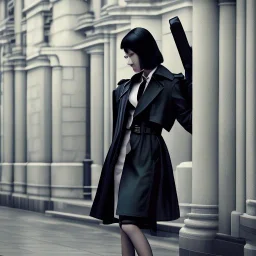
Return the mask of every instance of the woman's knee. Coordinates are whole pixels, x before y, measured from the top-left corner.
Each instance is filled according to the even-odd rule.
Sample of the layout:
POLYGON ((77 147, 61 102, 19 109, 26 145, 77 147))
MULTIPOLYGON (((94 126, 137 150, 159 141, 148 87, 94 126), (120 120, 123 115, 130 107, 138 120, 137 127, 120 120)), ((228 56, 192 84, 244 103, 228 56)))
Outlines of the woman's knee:
POLYGON ((134 224, 130 224, 120 223, 120 228, 128 235, 133 233, 139 228, 134 224))

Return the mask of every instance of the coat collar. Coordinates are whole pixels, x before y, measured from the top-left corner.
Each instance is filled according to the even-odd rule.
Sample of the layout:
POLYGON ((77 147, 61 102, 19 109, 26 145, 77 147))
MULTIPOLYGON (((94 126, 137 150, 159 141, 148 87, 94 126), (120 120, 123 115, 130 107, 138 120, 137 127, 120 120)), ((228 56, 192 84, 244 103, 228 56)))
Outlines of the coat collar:
MULTIPOLYGON (((154 73, 153 73, 152 77, 158 78, 160 77, 165 78, 172 81, 174 79, 174 75, 165 67, 163 65, 159 65, 154 73)), ((139 81, 143 73, 143 71, 142 71, 138 73, 137 73, 132 76, 130 80, 126 80, 125 84, 124 82, 124 87, 130 86, 132 84, 129 82, 134 82, 139 81)))
POLYGON ((133 118, 134 118, 146 109, 148 106, 163 89, 164 87, 161 82, 160 84, 152 75, 152 77, 145 91, 141 97, 135 110, 133 118))
MULTIPOLYGON (((159 82, 163 87, 163 83, 161 83, 161 79, 162 81, 164 77, 165 78, 172 81, 174 79, 174 75, 165 67, 163 65, 159 65, 156 70, 153 74, 151 80, 154 80, 159 82)), ((138 82, 141 78, 143 71, 140 72, 135 74, 128 80, 121 80, 124 81, 124 82, 121 94, 120 95, 119 99, 123 97, 122 96, 128 92, 130 87, 134 82, 138 82)), ((147 89, 145 92, 146 93, 147 89)))
POLYGON ((174 75, 165 67, 163 65, 159 65, 156 71, 154 72, 153 77, 157 78, 155 79, 160 78, 165 78, 172 81, 174 79, 174 75))

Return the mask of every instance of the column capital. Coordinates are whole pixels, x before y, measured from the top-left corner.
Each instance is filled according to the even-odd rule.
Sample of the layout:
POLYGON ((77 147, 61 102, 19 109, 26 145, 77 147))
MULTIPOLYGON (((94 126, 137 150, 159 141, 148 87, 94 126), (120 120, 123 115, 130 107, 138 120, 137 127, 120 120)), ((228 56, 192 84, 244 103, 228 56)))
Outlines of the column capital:
POLYGON ((102 45, 98 45, 98 46, 91 47, 87 49, 86 50, 87 53, 92 55, 93 54, 104 54, 104 52, 103 43, 102 45))
POLYGON ((80 49, 74 49, 59 47, 43 47, 42 49, 41 47, 39 54, 48 58, 52 67, 60 66, 65 67, 73 66, 74 67, 85 67, 89 65, 88 58, 84 51, 80 49))
POLYGON ((236 0, 219 0, 219 6, 228 5, 236 5, 236 0))
POLYGON ((13 67, 13 62, 12 61, 4 60, 3 59, 2 71, 5 72, 13 71, 14 65, 13 67))
POLYGON ((18 59, 14 61, 14 70, 17 71, 25 71, 26 65, 26 61, 24 56, 24 60, 23 58, 18 59))

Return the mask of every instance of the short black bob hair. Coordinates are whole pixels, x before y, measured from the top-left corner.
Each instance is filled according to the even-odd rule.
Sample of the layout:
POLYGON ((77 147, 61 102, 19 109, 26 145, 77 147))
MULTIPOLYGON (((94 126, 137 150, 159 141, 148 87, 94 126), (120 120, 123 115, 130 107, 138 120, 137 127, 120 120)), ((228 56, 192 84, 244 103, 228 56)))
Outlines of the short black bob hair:
POLYGON ((120 48, 124 50, 127 54, 129 48, 130 49, 138 55, 141 69, 146 69, 150 70, 153 69, 164 61, 161 53, 154 38, 150 32, 146 29, 144 28, 138 27, 133 29, 122 39, 120 48))

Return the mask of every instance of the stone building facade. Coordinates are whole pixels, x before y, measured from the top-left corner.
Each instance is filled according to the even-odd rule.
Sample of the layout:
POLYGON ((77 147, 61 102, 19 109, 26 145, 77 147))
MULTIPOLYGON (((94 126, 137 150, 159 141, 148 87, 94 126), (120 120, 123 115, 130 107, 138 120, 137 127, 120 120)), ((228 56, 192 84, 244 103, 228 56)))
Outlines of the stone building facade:
POLYGON ((168 19, 179 15, 193 52, 193 139, 177 122, 170 133, 163 132, 174 166, 179 199, 186 218, 179 234, 180 255, 215 255, 229 255, 230 247, 235 248, 237 255, 256 256, 256 164, 255 157, 256 147, 255 102, 254 97, 256 90, 256 0, 250 0, 62 0, 0 0, 0 68, 1 98, 1 158, 0 201, 2 205, 38 211, 52 210, 66 200, 80 203, 94 198, 102 165, 111 141, 112 128, 111 103, 112 91, 120 79, 130 77, 133 73, 127 65, 119 45, 125 34, 134 27, 145 27, 153 34, 164 56, 164 65, 175 73, 184 72, 180 58, 169 28, 168 19))

